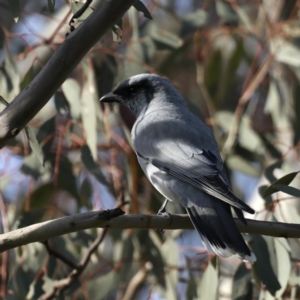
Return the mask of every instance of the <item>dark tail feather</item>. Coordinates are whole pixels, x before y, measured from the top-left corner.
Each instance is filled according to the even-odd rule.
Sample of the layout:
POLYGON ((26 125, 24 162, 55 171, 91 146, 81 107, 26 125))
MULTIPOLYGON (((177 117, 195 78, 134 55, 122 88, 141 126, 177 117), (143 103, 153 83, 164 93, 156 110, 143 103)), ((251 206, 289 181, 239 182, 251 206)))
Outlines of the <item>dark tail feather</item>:
POLYGON ((222 257, 227 257, 236 254, 244 261, 252 263, 256 261, 255 255, 250 250, 246 244, 242 236, 238 230, 232 217, 229 205, 214 198, 214 206, 202 207, 191 206, 186 208, 191 220, 201 237, 207 250, 216 254, 222 257))

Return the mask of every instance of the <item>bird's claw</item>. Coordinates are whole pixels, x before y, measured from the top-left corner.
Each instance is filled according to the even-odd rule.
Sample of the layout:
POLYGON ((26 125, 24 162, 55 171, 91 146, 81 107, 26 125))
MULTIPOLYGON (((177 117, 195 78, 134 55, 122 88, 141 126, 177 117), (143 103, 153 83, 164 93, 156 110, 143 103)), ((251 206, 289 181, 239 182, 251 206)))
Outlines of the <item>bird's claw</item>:
MULTIPOLYGON (((169 221, 168 225, 172 224, 172 215, 164 209, 160 209, 157 214, 157 215, 162 216, 169 219, 169 221)), ((165 232, 163 229, 157 229, 158 232, 162 234, 165 232)))

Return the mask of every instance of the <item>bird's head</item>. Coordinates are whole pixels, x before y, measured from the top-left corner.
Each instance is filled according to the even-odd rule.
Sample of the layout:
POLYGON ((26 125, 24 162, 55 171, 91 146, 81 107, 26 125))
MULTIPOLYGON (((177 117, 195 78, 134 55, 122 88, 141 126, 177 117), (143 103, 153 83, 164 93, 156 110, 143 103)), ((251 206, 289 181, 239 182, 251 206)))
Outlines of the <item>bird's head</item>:
POLYGON ((164 94, 168 94, 168 90, 172 90, 173 89, 177 92, 168 80, 157 75, 153 74, 140 74, 131 77, 121 82, 115 90, 103 96, 100 100, 100 102, 120 103, 127 106, 137 117, 143 109, 148 106, 151 101, 155 98, 155 95, 164 94))

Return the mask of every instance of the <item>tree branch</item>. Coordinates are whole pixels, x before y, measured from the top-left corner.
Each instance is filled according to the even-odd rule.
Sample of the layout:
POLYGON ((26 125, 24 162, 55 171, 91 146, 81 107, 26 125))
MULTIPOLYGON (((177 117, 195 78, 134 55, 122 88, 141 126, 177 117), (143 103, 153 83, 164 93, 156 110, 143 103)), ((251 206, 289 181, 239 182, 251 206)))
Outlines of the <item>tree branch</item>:
POLYGON ((101 235, 98 236, 96 240, 92 243, 88 249, 87 253, 83 257, 78 265, 74 266, 74 268, 67 277, 60 280, 55 281, 52 286, 52 288, 40 297, 39 300, 46 300, 53 299, 57 294, 58 293, 62 294, 62 292, 66 289, 71 286, 75 279, 79 277, 87 265, 93 252, 95 251, 102 242, 107 232, 107 228, 106 230, 105 228, 101 235))
POLYGON ((0 149, 4 146, 8 140, 16 136, 39 111, 48 101, 65 80, 70 72, 74 69, 87 52, 96 44, 106 31, 110 29, 114 23, 120 19, 136 0, 112 0, 99 4, 95 10, 85 21, 85 22, 69 35, 64 42, 53 55, 45 66, 29 85, 11 102, 9 106, 0 113, 0 149))
MULTIPOLYGON (((187 215, 173 215, 170 223, 170 219, 162 216, 138 214, 120 216, 124 213, 120 208, 104 211, 96 211, 78 214, 36 224, 6 233, 0 235, 0 252, 34 242, 44 241, 51 238, 65 234, 91 228, 115 228, 124 229, 131 228, 154 229, 194 229, 187 215)), ((271 222, 252 220, 247 219, 248 226, 244 225, 241 221, 235 219, 238 228, 241 232, 279 237, 292 238, 300 238, 300 224, 291 224, 275 222, 271 222)))

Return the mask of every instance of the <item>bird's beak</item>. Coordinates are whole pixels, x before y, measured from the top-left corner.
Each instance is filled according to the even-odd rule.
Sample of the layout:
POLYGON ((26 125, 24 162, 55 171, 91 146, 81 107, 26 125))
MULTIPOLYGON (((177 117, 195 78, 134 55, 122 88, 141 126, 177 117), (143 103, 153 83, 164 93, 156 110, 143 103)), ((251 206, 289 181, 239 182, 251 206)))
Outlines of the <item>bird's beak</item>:
POLYGON ((120 96, 113 93, 114 92, 109 92, 111 93, 108 93, 102 97, 100 98, 100 102, 105 103, 103 102, 110 103, 116 102, 120 103, 121 102, 121 98, 120 96))

